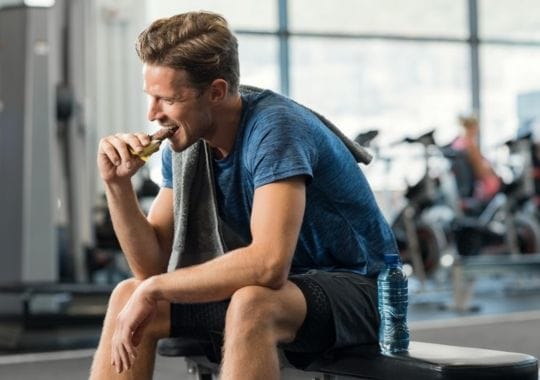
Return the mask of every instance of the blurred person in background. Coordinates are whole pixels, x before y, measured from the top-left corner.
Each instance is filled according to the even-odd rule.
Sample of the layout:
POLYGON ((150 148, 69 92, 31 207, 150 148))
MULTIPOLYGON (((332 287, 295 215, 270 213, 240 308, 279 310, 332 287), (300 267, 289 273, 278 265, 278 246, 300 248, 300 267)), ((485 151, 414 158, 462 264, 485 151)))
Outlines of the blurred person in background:
MULTIPOLYGON (((465 180, 467 176, 463 175, 458 175, 458 186, 462 189, 465 188, 470 190, 460 192, 462 196, 469 191, 471 193, 467 195, 483 203, 490 200, 496 193, 500 191, 502 183, 498 175, 496 174, 488 160, 482 154, 478 143, 479 135, 479 122, 477 117, 473 115, 460 115, 458 119, 462 129, 460 136, 452 142, 451 146, 455 151, 464 153, 471 175, 469 180, 465 180), (464 180, 472 183, 459 183, 464 180)), ((467 170, 467 168, 462 169, 467 170)))

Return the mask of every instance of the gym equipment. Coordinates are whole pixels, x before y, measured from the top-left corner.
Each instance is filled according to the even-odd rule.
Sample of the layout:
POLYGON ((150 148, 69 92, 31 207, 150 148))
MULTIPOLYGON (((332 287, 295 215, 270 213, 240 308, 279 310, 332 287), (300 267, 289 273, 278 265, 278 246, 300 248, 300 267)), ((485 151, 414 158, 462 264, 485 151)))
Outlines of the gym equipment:
POLYGON ((477 255, 489 242, 504 246, 505 253, 515 254, 540 252, 540 226, 535 215, 534 206, 532 201, 534 194, 534 183, 531 175, 532 169, 530 139, 527 135, 520 138, 508 141, 503 145, 508 149, 509 155, 508 161, 504 166, 511 175, 511 179, 507 179, 503 184, 499 193, 489 201, 483 202, 473 197, 474 187, 474 175, 465 154, 446 145, 440 149, 452 164, 452 169, 458 179, 463 218, 457 220, 455 231, 458 248, 461 255, 477 255), (471 232, 481 237, 471 241, 471 232))
POLYGON ((9 312, 4 309, 0 316, 0 349, 9 352, 43 351, 63 349, 96 348, 108 299, 114 286, 105 284, 65 284, 45 282, 0 284, 0 295, 4 298, 16 299, 17 311, 9 312))
POLYGON ((481 277, 497 275, 505 275, 519 272, 522 277, 527 273, 538 274, 540 271, 540 254, 530 254, 526 255, 499 255, 493 256, 489 255, 458 257, 453 264, 451 271, 453 287, 453 304, 451 308, 457 311, 464 312, 474 310, 471 302, 474 291, 475 280, 481 277))
MULTIPOLYGON (((17 328, 6 332, 10 339, 2 339, 3 346, 18 347, 32 343, 31 325, 41 318, 30 318, 33 323, 27 323, 29 315, 43 317, 49 310, 62 312, 64 307, 70 308, 86 286, 91 293, 99 286, 86 283, 85 248, 91 239, 89 210, 91 185, 87 167, 86 132, 82 101, 85 93, 87 57, 84 53, 84 7, 91 7, 90 2, 83 0, 69 0, 48 8, 19 5, 0 6, 0 171, 3 183, 0 192, 0 243, 2 250, 0 257, 0 301, 2 305, 2 331, 6 326, 3 318, 10 319, 17 328), (68 33, 68 24, 76 26, 68 33)), ((49 322, 62 321, 66 314, 55 318, 42 319, 49 322)))
MULTIPOLYGON (((347 379, 394 380, 538 380, 538 359, 527 354, 417 342, 412 341, 408 352, 389 355, 380 354, 378 346, 352 347, 331 352, 311 364, 303 370, 295 369, 285 362, 283 370, 295 374, 295 378, 306 374, 306 379, 321 379, 332 380, 347 379)), ((192 339, 168 338, 160 340, 158 347, 159 354, 166 356, 181 356, 186 357, 189 372, 195 380, 211 380, 218 370, 218 364, 212 361, 206 354, 211 351, 210 343, 192 339)))
MULTIPOLYGON (((445 251, 459 253, 453 257, 489 254, 528 254, 540 251, 540 227, 533 213, 528 210, 532 194, 532 183, 528 175, 530 165, 525 162, 523 170, 517 171, 511 182, 504 185, 502 191, 485 203, 470 198, 471 188, 471 171, 464 154, 449 147, 441 147, 436 144, 433 130, 416 138, 405 138, 401 143, 422 145, 424 153, 424 175, 417 183, 407 187, 405 194, 407 204, 391 224, 404 262, 411 263, 415 274, 421 281, 435 273, 440 259, 445 251), (446 162, 447 169, 437 170, 432 166, 436 158, 446 162), (451 172, 448 162, 452 163, 451 172), (437 172, 436 177, 431 173, 437 172)), ((514 154, 521 155, 523 140, 506 144, 514 154)))
POLYGON ((49 38, 50 21, 48 8, 13 7, 0 9, 0 101, 3 105, 0 111, 0 171, 2 178, 0 201, 0 243, 2 247, 0 258, 0 282, 39 281, 56 281, 58 276, 58 250, 56 238, 56 207, 53 187, 55 177, 53 159, 54 116, 52 110, 53 96, 51 89, 54 85, 54 80, 51 76, 54 53, 54 47, 49 38))
POLYGON ((431 166, 432 158, 443 158, 435 148, 434 129, 416 138, 407 137, 395 144, 421 145, 423 153, 422 158, 424 169, 423 175, 417 183, 407 186, 404 196, 407 202, 392 223, 392 229, 395 235, 403 262, 411 264, 415 275, 422 283, 436 272, 439 267, 441 257, 447 253, 455 255, 455 248, 452 233, 452 223, 456 216, 458 205, 455 180, 452 174, 447 171, 439 171, 438 176, 434 176, 431 166))

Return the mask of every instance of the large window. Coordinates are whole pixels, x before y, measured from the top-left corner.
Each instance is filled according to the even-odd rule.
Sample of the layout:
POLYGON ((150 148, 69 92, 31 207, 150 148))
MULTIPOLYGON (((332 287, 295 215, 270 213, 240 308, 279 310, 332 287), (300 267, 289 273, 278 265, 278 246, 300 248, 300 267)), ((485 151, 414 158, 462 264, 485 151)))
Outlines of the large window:
POLYGON ((540 58, 540 2, 533 0, 522 0, 516 3, 508 0, 479 0, 479 19, 481 94, 481 111, 484 145, 487 149, 495 148, 508 139, 515 137, 518 129, 528 122, 540 122, 540 71, 538 63, 540 58))
POLYGON ((399 36, 430 36, 466 37, 468 32, 466 17, 466 0, 409 0, 405 3, 401 0, 339 0, 331 1, 289 0, 290 22, 290 28, 293 32, 354 33, 370 35, 379 34, 399 36))
POLYGON ((481 50, 482 74, 482 109, 483 144, 488 149, 494 147, 515 136, 518 128, 535 116, 540 119, 540 102, 533 104, 527 110, 523 95, 540 92, 540 47, 508 46, 489 45, 483 46, 481 50))
MULTIPOLYGON (((540 107, 535 105, 540 96, 540 66, 536 64, 540 57, 540 2, 535 0, 412 0, 405 2, 398 0, 347 0, 325 1, 297 0, 184 0, 145 1, 144 15, 145 23, 181 12, 204 9, 224 14, 238 37, 242 83, 269 88, 290 96, 322 113, 333 121, 351 138, 368 129, 380 129, 380 135, 376 141, 387 154, 391 144, 406 136, 414 136, 436 128, 435 138, 442 144, 449 142, 458 132, 457 115, 474 112, 480 115, 483 148, 488 155, 490 148, 515 135, 517 128, 534 113, 530 109, 540 107)), ((409 162, 399 158, 392 175, 392 187, 403 187, 406 172, 409 177, 418 171, 408 169, 409 162)), ((375 188, 389 186, 376 162, 366 169, 375 188)), ((136 0, 125 0, 124 3, 141 4, 136 0)), ((407 150, 406 157, 415 155, 407 150)))
POLYGON ((190 11, 206 10, 222 14, 228 21, 233 28, 263 31, 275 31, 278 24, 278 4, 276 0, 259 0, 255 1, 247 0, 186 0, 182 1, 174 0, 146 0, 147 18, 148 21, 152 21, 157 18, 164 17, 169 17, 175 14, 190 11))
POLYGON ((407 136, 414 137, 433 129, 438 143, 449 143, 458 134, 457 115, 471 111, 472 106, 470 49, 468 44, 469 28, 467 1, 439 0, 435 1, 417 0, 407 2, 406 6, 396 0, 369 1, 349 0, 314 3, 307 0, 289 0, 290 58, 290 96, 322 112, 337 124, 349 137, 354 138, 358 133, 371 129, 380 130, 375 144, 381 148, 372 164, 364 168, 374 189, 402 189, 406 183, 414 183, 423 173, 422 153, 419 147, 394 144, 407 136), (381 157, 393 157, 391 165, 381 157))
POLYGON ((277 34, 279 22, 278 13, 278 2, 274 0, 259 0, 255 2, 248 0, 205 0, 191 1, 162 0, 158 1, 146 1, 147 7, 146 18, 148 23, 160 17, 168 17, 178 13, 194 10, 205 10, 219 13, 225 17, 236 34, 239 41, 239 56, 241 63, 241 82, 243 83, 279 91, 279 46, 277 34))
POLYGON ((380 143, 389 144, 404 135, 411 136, 435 128, 439 129, 439 139, 448 140, 454 136, 456 115, 466 109, 470 104, 467 48, 461 44, 381 41, 322 38, 304 38, 298 37, 291 40, 291 96, 329 116, 350 137, 368 129, 380 129, 380 143))
POLYGON ((536 0, 521 0, 517 1, 505 0, 479 0, 478 4, 479 12, 479 34, 484 39, 493 39, 523 41, 535 41, 540 42, 540 3, 536 0))
POLYGON ((241 62, 241 83, 279 91, 279 62, 278 53, 279 49, 277 37, 271 36, 265 36, 240 34, 238 37, 239 43, 239 58, 241 62))

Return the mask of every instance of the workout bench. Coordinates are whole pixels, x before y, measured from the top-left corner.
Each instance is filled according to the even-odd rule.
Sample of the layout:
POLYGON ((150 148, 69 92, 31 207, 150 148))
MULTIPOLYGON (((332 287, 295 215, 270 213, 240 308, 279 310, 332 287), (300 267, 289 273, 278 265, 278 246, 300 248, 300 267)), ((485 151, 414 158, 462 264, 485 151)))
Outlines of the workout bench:
MULTIPOLYGON (((335 351, 314 362, 302 371, 285 363, 282 371, 284 380, 294 374, 294 379, 329 380, 354 379, 379 380, 538 380, 538 360, 534 357, 526 354, 417 342, 411 342, 408 353, 389 355, 382 355, 377 346, 352 347, 335 351)), ((218 370, 218 365, 208 357, 209 347, 204 342, 193 339, 168 338, 160 340, 158 347, 158 353, 163 356, 180 356, 186 358, 189 373, 197 380, 211 380, 218 370)))

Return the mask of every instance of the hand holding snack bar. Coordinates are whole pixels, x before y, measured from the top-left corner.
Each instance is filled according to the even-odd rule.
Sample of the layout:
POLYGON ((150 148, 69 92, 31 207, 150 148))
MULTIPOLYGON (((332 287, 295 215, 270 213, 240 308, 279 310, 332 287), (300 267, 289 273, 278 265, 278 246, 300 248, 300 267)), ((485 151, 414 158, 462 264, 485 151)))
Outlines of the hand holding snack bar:
POLYGON ((117 181, 126 178, 130 178, 142 166, 149 156, 159 150, 159 146, 164 139, 169 138, 174 134, 178 127, 163 127, 155 133, 151 135, 141 133, 129 134, 118 134, 105 137, 100 142, 98 150, 98 165, 101 177, 106 181, 117 181))

